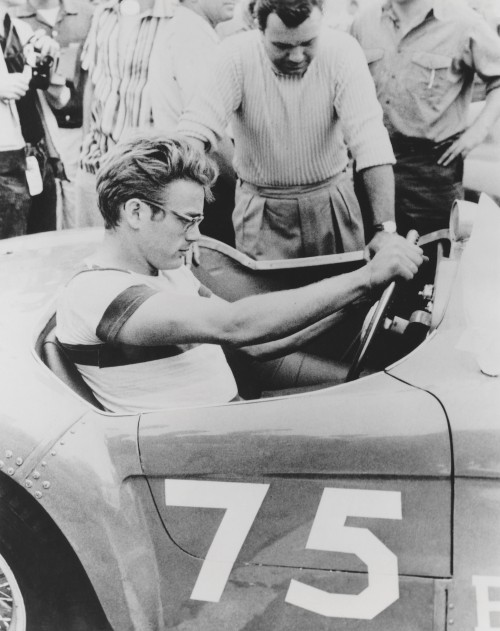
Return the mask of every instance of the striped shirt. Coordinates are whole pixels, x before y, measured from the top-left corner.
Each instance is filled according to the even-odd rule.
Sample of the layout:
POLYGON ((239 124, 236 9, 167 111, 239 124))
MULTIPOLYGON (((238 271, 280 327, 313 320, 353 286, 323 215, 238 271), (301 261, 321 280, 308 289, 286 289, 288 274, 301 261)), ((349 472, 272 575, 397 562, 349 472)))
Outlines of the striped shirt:
POLYGON ((396 133, 440 142, 466 129, 475 71, 485 81, 488 91, 500 88, 500 39, 483 18, 463 3, 456 0, 435 0, 433 8, 422 22, 401 37, 399 21, 389 1, 372 2, 354 20, 352 32, 364 49, 384 112, 384 121, 391 135, 396 133))
POLYGON ((136 16, 120 17, 118 0, 110 0, 97 7, 82 55, 82 68, 88 71, 93 90, 90 130, 83 143, 81 158, 81 167, 93 173, 98 168, 100 159, 129 129, 152 126, 151 104, 147 88, 148 71, 151 52, 160 22, 172 16, 175 6, 175 0, 156 0, 152 10, 147 10, 136 16), (127 29, 125 46, 120 32, 125 24, 127 29))
POLYGON ((278 75, 265 50, 261 31, 251 31, 231 37, 221 43, 213 69, 204 85, 183 114, 178 127, 179 132, 214 146, 221 137, 228 122, 232 123, 235 142, 234 168, 241 179, 259 186, 290 186, 316 183, 326 180, 343 171, 348 163, 347 143, 360 169, 394 162, 390 141, 382 122, 382 113, 362 50, 351 36, 338 32, 333 35, 325 30, 321 35, 315 57, 302 77, 278 75))

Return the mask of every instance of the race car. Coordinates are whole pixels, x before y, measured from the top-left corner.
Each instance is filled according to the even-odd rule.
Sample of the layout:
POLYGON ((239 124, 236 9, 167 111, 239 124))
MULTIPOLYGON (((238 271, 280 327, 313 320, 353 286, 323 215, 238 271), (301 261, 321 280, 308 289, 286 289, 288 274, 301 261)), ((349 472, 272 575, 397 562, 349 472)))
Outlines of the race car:
MULTIPOLYGON (((421 244, 438 244, 437 267, 407 286, 390 286, 366 316, 342 384, 303 391, 264 392, 247 401, 125 415, 105 411, 57 345, 54 317, 57 295, 79 261, 93 249, 102 235, 98 229, 35 235, 0 242, 0 404, 0 631, 65 631, 321 631, 325 630, 402 631, 492 631, 500 628, 500 278, 500 209, 484 195, 478 204, 461 201, 454 206, 450 229, 422 237, 421 244)), ((362 252, 291 261, 255 262, 217 241, 202 239, 201 267, 194 269, 205 284, 228 299, 304 283, 363 264, 362 252)), ((335 327, 315 350, 329 354, 328 339, 335 341, 335 327)))

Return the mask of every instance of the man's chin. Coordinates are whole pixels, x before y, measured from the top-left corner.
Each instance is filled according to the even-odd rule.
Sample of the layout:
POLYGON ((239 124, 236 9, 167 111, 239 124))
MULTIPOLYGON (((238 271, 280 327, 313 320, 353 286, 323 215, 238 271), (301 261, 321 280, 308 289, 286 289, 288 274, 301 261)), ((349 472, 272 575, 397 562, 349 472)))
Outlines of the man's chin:
POLYGON ((295 67, 285 67, 281 69, 282 74, 284 74, 288 76, 300 76, 304 75, 308 67, 307 65, 303 65, 305 66, 295 67))
POLYGON ((178 256, 175 259, 173 258, 166 262, 162 268, 162 269, 166 270, 170 270, 179 268, 186 264, 186 252, 179 252, 178 256))

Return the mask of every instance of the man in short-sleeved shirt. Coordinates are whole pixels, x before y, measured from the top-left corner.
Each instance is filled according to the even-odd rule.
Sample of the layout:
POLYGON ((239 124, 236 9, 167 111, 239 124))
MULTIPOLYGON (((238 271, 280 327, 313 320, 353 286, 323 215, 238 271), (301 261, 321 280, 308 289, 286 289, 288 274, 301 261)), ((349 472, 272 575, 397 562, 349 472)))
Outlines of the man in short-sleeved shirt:
POLYGON ((180 295, 202 300, 209 299, 210 294, 185 266, 172 270, 163 271, 153 276, 116 269, 99 268, 90 266, 71 280, 61 299, 58 310, 58 338, 71 350, 78 369, 104 407, 109 410, 130 412, 218 402, 232 400, 237 394, 236 382, 220 347, 212 344, 176 344, 152 346, 125 346, 116 343, 117 335, 123 325, 148 298, 159 292, 166 293, 174 302, 180 295))
MULTIPOLYGON (((64 353, 73 361, 97 397, 109 411, 126 412, 201 404, 218 404, 231 401, 237 394, 235 381, 220 345, 246 349, 248 353, 258 356, 266 352, 286 354, 331 324, 330 315, 383 287, 395 278, 412 278, 422 261, 421 249, 403 240, 394 240, 379 252, 368 265, 349 274, 327 279, 300 289, 253 296, 229 303, 204 289, 184 264, 186 253, 198 239, 204 199, 217 173, 212 161, 186 141, 176 138, 140 137, 116 146, 107 157, 98 175, 99 205, 106 225, 104 240, 97 251, 87 259, 85 269, 71 279, 60 296, 57 314, 57 336, 64 353)), ((311 372, 319 384, 323 381, 315 368, 322 365, 328 381, 332 380, 333 363, 311 356, 311 372)), ((299 361, 296 373, 288 376, 290 386, 299 385, 303 361, 299 361)))
POLYGON ((396 184, 396 212, 399 230, 417 229, 421 234, 447 227, 452 203, 463 195, 462 181, 463 159, 471 149, 484 140, 500 112, 500 39, 481 16, 468 7, 462 0, 377 0, 367 5, 354 21, 352 32, 364 49, 384 113, 384 122, 390 134, 397 161, 395 168, 396 184), (487 94, 485 107, 476 121, 467 129, 467 118, 475 73, 485 82, 487 94))

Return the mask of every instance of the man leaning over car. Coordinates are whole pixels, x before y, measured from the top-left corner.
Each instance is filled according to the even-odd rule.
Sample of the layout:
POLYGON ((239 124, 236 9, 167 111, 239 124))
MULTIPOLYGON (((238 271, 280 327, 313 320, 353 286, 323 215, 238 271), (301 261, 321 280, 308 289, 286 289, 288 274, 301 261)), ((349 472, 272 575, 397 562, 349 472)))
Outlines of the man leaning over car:
POLYGON ((421 248, 402 240, 392 240, 362 269, 296 289, 249 297, 229 303, 214 295, 198 281, 184 263, 187 252, 198 239, 204 201, 216 176, 214 164, 200 151, 183 139, 142 136, 116 146, 102 165, 97 180, 99 205, 106 227, 104 239, 97 251, 86 260, 82 271, 72 278, 61 295, 57 313, 57 336, 64 349, 106 409, 118 412, 133 412, 177 406, 223 403, 238 397, 237 386, 220 345, 241 348, 254 355, 287 353, 315 334, 328 317, 349 304, 380 290, 394 279, 412 279, 423 259, 421 248))

